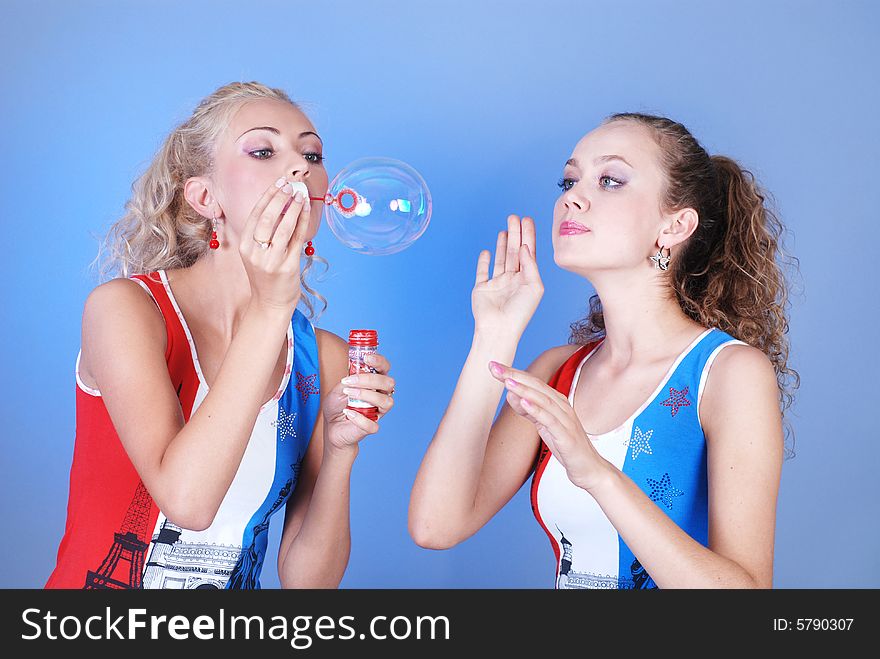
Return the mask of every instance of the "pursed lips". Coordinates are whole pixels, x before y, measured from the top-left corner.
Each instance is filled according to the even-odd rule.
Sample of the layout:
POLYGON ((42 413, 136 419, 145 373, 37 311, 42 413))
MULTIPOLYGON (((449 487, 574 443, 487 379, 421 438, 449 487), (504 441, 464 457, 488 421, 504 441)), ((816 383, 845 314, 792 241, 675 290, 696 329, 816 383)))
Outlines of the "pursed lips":
POLYGON ((559 230, 559 234, 563 236, 581 234, 591 231, 583 225, 573 221, 565 221, 561 223, 559 230))

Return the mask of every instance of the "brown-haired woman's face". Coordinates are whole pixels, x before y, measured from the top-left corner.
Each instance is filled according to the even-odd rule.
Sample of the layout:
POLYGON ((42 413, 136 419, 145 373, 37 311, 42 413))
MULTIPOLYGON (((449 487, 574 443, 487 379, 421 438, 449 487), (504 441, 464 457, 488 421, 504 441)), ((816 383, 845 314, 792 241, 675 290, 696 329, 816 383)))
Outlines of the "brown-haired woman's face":
MULTIPOLYGON (((270 99, 248 101, 235 114, 216 146, 215 162, 212 176, 215 196, 222 207, 227 227, 239 234, 254 206, 265 190, 281 177, 306 183, 310 197, 324 198, 328 185, 328 176, 323 164, 323 144, 314 127, 305 114, 287 102, 270 99)), ((318 201, 311 201, 309 240, 316 234, 321 218, 322 204, 318 201)))
POLYGON ((632 122, 616 121, 598 127, 580 140, 565 166, 560 184, 562 191, 555 205, 552 238, 555 262, 562 268, 585 275, 603 270, 648 268, 652 265, 647 257, 656 251, 656 243, 663 218, 660 201, 664 183, 664 175, 660 166, 660 149, 647 129, 632 122))

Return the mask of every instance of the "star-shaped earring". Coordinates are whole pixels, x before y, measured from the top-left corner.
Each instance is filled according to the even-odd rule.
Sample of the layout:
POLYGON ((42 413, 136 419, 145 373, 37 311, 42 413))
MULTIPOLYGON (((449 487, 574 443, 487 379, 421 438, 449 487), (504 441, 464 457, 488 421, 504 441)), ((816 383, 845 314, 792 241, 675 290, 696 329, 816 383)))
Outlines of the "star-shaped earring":
POLYGON ((668 248, 664 248, 668 251, 666 256, 663 255, 663 251, 664 247, 661 246, 657 254, 648 258, 654 262, 654 267, 663 271, 667 271, 671 260, 671 250, 668 248))

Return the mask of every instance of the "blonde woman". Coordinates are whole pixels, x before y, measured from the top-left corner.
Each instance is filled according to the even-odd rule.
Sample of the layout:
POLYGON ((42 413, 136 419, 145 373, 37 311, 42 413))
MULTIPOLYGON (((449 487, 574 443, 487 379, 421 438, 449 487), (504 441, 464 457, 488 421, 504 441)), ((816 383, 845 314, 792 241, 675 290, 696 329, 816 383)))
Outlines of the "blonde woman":
POLYGON ((271 516, 285 508, 277 572, 283 587, 338 587, 349 556, 349 478, 360 440, 380 429, 376 422, 345 408, 349 394, 377 406, 380 418, 391 409, 394 383, 385 357, 374 357, 375 373, 348 377, 347 343, 312 324, 297 307, 301 301, 311 317, 313 308, 303 276, 315 257, 311 241, 318 228, 328 177, 322 162, 323 143, 307 116, 281 91, 256 83, 233 83, 217 90, 200 103, 190 118, 171 132, 144 175, 134 185, 126 214, 107 236, 119 276, 95 288, 84 305, 81 351, 76 366, 77 423, 66 528, 47 588, 259 588, 271 516))

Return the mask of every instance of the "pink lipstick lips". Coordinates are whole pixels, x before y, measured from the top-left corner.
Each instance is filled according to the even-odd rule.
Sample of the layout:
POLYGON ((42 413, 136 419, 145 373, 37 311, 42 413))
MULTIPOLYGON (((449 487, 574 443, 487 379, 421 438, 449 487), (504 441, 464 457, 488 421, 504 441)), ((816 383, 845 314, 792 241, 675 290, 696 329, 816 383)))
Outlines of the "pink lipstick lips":
POLYGON ((570 221, 566 221, 561 223, 559 230, 559 234, 562 236, 577 235, 591 231, 588 228, 576 222, 570 221))

